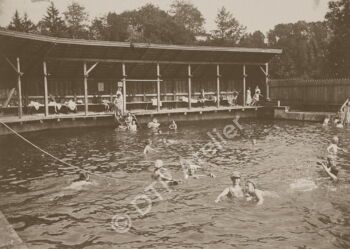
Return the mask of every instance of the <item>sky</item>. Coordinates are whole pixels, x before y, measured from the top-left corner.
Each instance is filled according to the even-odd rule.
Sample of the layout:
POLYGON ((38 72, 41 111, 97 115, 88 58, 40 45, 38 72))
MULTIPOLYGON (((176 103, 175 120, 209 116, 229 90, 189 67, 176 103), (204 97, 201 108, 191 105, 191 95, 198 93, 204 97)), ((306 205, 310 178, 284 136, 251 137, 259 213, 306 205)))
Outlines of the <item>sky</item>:
MULTIPOLYGON (((265 33, 274 27, 276 24, 296 22, 300 20, 311 21, 319 21, 323 20, 328 8, 328 4, 329 0, 215 0, 188 0, 200 10, 206 20, 205 27, 207 31, 215 30, 215 18, 219 8, 225 6, 242 25, 246 26, 248 32, 253 32, 259 30, 265 33)), ((102 16, 109 12, 113 12, 120 13, 126 10, 136 9, 148 3, 152 3, 164 10, 169 10, 172 0, 74 0, 84 5, 91 19, 96 16, 102 16)), ((7 26, 16 9, 21 13, 27 12, 32 21, 37 22, 44 15, 49 4, 49 0, 0 0, 0 26, 7 26)), ((62 12, 73 0, 53 0, 57 8, 62 12)))

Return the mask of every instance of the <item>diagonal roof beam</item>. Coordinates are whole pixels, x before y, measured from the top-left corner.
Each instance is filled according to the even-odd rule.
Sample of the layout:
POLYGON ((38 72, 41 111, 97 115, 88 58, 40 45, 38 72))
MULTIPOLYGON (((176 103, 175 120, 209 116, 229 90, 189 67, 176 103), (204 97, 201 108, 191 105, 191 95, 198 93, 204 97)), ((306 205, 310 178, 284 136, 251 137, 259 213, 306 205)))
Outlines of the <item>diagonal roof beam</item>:
POLYGON ((23 74, 23 72, 18 71, 17 67, 13 64, 9 58, 4 55, 2 55, 7 62, 11 67, 17 74, 22 76, 23 74))
POLYGON ((95 63, 88 69, 84 72, 85 75, 83 76, 88 77, 90 73, 99 63, 100 62, 97 62, 95 63))

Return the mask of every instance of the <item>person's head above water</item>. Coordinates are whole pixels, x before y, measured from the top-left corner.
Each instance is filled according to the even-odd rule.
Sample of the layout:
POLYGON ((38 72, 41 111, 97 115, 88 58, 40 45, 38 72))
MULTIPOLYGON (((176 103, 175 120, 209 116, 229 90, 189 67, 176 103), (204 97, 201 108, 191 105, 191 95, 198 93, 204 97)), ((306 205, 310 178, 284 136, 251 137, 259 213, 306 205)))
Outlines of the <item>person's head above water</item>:
POLYGON ((159 159, 158 158, 155 162, 155 168, 158 169, 162 168, 163 166, 163 161, 159 159))
POLYGON ((253 193, 255 191, 256 187, 256 183, 252 180, 248 180, 246 184, 248 192, 251 193, 253 193))
POLYGON ((77 178, 76 181, 88 181, 89 179, 89 174, 87 172, 81 171, 79 174, 78 180, 77 178))
POLYGON ((327 162, 328 166, 336 166, 336 162, 334 156, 327 156, 327 162))
POLYGON ((334 144, 338 144, 339 142, 339 138, 336 136, 335 135, 332 139, 332 143, 334 144))
POLYGON ((187 169, 187 174, 191 176, 193 176, 195 174, 196 168, 194 167, 189 166, 187 169))
POLYGON ((241 176, 240 172, 236 171, 234 171, 230 177, 230 178, 232 181, 232 182, 237 184, 238 183, 239 183, 241 176))

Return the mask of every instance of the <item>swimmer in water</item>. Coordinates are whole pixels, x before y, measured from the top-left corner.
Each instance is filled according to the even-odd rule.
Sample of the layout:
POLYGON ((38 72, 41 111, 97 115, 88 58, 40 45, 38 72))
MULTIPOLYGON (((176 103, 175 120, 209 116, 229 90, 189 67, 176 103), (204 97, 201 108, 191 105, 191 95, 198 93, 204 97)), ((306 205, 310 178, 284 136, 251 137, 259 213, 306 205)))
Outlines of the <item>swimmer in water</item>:
MULTIPOLYGON (((90 177, 88 173, 84 171, 81 171, 79 174, 78 178, 74 179, 71 184, 71 185, 63 189, 66 190, 82 191, 85 187, 92 185, 96 185, 98 184, 90 180, 90 177)), ((62 193, 54 198, 54 199, 65 196, 66 195, 63 191, 62 193)))
POLYGON ((328 116, 326 117, 325 118, 323 124, 324 127, 329 125, 330 117, 328 116))
POLYGON ((263 191, 256 188, 256 183, 251 180, 248 180, 246 186, 247 191, 246 192, 247 201, 255 200, 257 201, 257 205, 262 205, 264 201, 264 197, 268 197, 266 196, 273 197, 279 197, 276 193, 268 191, 263 191))
POLYGON ((347 150, 343 149, 339 147, 338 148, 339 138, 336 136, 334 136, 331 141, 331 143, 327 148, 327 152, 332 156, 336 156, 338 152, 338 150, 340 150, 344 152, 347 152, 347 150))
POLYGON ((219 195, 215 201, 216 203, 220 202, 223 197, 236 198, 243 198, 244 196, 242 189, 240 185, 240 181, 241 177, 240 173, 235 171, 231 176, 230 178, 231 178, 233 185, 224 189, 222 193, 219 195))
POLYGON ((172 122, 169 127, 170 130, 177 130, 177 125, 173 119, 172 122))
POLYGON ((256 139, 252 139, 252 144, 253 146, 257 144, 257 143, 256 139))
POLYGON ((158 141, 161 142, 165 145, 169 146, 175 143, 175 140, 163 138, 158 141))
POLYGON ((145 149, 144 147, 144 152, 143 152, 145 155, 151 152, 153 152, 156 150, 151 147, 152 143, 152 140, 148 139, 147 139, 145 149))
POLYGON ((152 118, 154 119, 150 122, 149 122, 147 126, 149 127, 147 128, 154 129, 158 129, 160 125, 161 124, 157 122, 159 121, 155 118, 152 118))
POLYGON ((330 176, 333 181, 338 181, 338 177, 339 169, 337 168, 334 156, 328 156, 327 159, 327 163, 321 163, 321 165, 329 176, 330 176))
POLYGON ((340 129, 344 128, 344 126, 340 120, 338 120, 335 126, 336 128, 340 128, 340 129))
POLYGON ((338 117, 336 117, 333 119, 333 123, 336 127, 337 124, 340 120, 338 117))
POLYGON ((163 166, 163 161, 158 159, 158 160, 155 161, 155 167, 152 175, 152 179, 160 181, 165 182, 169 185, 178 185, 179 181, 174 180, 168 171, 163 166))
POLYGON ((137 131, 137 125, 135 120, 133 120, 132 119, 131 124, 128 125, 128 129, 131 131, 135 131, 133 132, 137 131))
MULTIPOLYGON (((205 175, 200 175, 196 174, 196 171, 201 168, 200 166, 190 163, 190 161, 186 160, 185 159, 180 157, 181 158, 179 158, 182 169, 184 173, 184 178, 187 179, 190 177, 194 178, 195 179, 199 179, 197 178, 202 177, 207 176, 205 175)), ((208 176, 214 178, 215 178, 215 175, 211 173, 206 175, 208 176)))
POLYGON ((128 130, 128 126, 124 124, 120 123, 119 122, 118 129, 119 130, 125 131, 128 130))
POLYGON ((131 125, 132 121, 133 121, 133 117, 129 111, 125 118, 125 122, 127 126, 131 125))
POLYGON ((73 180, 73 182, 77 182, 84 181, 88 182, 90 181, 90 177, 88 173, 83 171, 82 170, 79 174, 78 178, 73 180))

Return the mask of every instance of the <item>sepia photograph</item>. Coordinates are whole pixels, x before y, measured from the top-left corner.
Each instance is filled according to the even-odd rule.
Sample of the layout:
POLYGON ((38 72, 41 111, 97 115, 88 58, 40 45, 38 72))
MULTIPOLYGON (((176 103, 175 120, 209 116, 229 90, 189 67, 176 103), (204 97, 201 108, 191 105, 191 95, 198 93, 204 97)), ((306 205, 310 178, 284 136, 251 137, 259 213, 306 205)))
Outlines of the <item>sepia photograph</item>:
POLYGON ((350 249, 350 0, 18 0, 0 0, 0 249, 247 249, 350 249))

